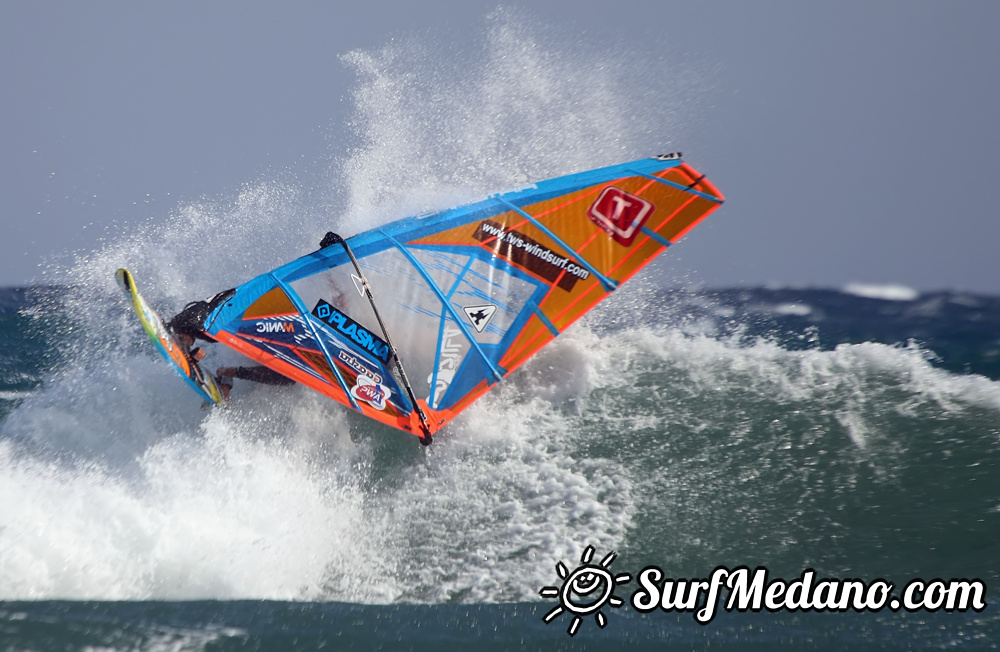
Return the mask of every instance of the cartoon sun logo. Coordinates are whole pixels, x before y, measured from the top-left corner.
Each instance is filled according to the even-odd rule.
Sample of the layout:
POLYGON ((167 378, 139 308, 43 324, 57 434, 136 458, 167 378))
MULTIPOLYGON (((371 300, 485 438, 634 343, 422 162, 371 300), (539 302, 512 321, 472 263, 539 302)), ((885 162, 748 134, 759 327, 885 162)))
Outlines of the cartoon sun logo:
POLYGON ((575 615, 567 631, 570 636, 574 637, 582 621, 582 617, 596 612, 595 619, 598 626, 603 629, 607 623, 606 615, 600 610, 606 603, 616 608, 625 604, 623 600, 614 595, 614 589, 617 584, 629 583, 631 576, 626 573, 613 576, 608 569, 617 556, 617 552, 612 551, 601 560, 599 564, 590 564, 595 550, 593 546, 587 546, 581 557, 581 565, 571 573, 561 561, 557 563, 556 570, 563 583, 561 587, 547 586, 541 589, 540 596, 548 598, 559 597, 560 603, 542 618, 548 624, 565 610, 575 615))

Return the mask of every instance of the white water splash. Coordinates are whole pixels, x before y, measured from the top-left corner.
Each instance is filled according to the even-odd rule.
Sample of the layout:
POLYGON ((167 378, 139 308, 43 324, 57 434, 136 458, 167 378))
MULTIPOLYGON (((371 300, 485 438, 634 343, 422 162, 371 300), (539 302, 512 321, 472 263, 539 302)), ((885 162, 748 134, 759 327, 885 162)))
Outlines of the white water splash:
MULTIPOLYGON (((666 149, 676 102, 662 101, 655 113, 648 110, 650 91, 631 88, 626 56, 607 47, 592 55, 563 36, 552 42, 528 29, 513 12, 501 10, 490 18, 479 50, 460 60, 426 40, 401 40, 375 52, 352 52, 344 60, 358 72, 355 124, 363 145, 333 167, 328 191, 305 191, 286 177, 249 183, 233 198, 180 205, 165 218, 115 232, 101 250, 80 255, 71 266, 49 266, 45 279, 71 287, 46 314, 67 321, 60 339, 70 348, 67 363, 0 425, 0 598, 156 599, 219 598, 335 599, 362 602, 531 599, 558 559, 579 556, 581 530, 604 547, 622 541, 629 519, 629 484, 622 469, 596 461, 576 463, 563 442, 569 436, 564 418, 548 403, 513 404, 498 396, 469 412, 427 454, 408 437, 353 420, 340 407, 304 389, 237 386, 231 412, 198 412, 196 400, 149 351, 144 335, 125 307, 113 278, 117 267, 129 267, 147 299, 165 314, 308 252, 330 228, 349 235, 427 208, 442 208, 526 182, 632 158, 666 149), (310 204, 310 197, 338 198, 341 220, 330 221, 331 206, 310 204)), ((208 368, 234 362, 234 353, 211 351, 208 368)), ((662 77, 661 100, 672 96, 668 75, 662 77)))

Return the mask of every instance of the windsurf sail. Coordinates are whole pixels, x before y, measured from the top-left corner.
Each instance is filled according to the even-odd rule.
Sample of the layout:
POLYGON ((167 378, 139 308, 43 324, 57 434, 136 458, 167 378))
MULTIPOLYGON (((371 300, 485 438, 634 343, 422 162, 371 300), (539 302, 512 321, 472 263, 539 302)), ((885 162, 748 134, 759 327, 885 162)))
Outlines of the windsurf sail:
POLYGON ((446 424, 680 238, 725 200, 715 187, 677 155, 666 155, 548 180, 456 208, 398 221, 343 240, 330 238, 329 245, 240 285, 232 297, 206 318, 205 329, 213 338, 266 366, 380 422, 420 436, 424 444, 446 424))

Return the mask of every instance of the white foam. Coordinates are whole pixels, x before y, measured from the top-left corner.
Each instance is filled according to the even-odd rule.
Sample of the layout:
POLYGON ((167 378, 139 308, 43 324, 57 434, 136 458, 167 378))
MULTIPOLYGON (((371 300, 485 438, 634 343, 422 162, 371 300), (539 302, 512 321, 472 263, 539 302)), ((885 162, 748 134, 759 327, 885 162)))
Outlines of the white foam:
MULTIPOLYGON (((572 563, 589 543, 602 551, 627 546, 639 512, 669 520, 672 509, 707 509, 694 501, 704 489, 725 482, 753 482, 750 475, 720 476, 714 464, 675 466, 671 447, 727 422, 735 431, 703 454, 721 457, 740 437, 739 420, 715 407, 720 400, 750 413, 799 405, 828 449, 848 441, 875 466, 894 444, 884 430, 888 411, 905 420, 934 409, 943 422, 973 405, 1000 412, 1000 384, 980 377, 953 375, 930 366, 925 350, 876 344, 842 345, 831 351, 789 351, 763 339, 747 342, 669 330, 629 328, 600 335, 579 324, 530 361, 525 368, 468 410, 425 451, 407 437, 382 430, 351 442, 347 412, 303 388, 238 387, 242 395, 230 412, 216 411, 195 422, 147 419, 130 424, 155 431, 130 434, 126 423, 116 426, 115 437, 132 438, 132 462, 104 450, 95 462, 82 461, 88 448, 81 446, 74 462, 21 451, 8 439, 0 448, 0 598, 142 599, 219 598, 333 599, 354 602, 481 602, 536 599, 538 587, 553 583, 556 562, 572 563), (645 464, 665 465, 653 477, 623 461, 586 451, 610 439, 645 464), (387 451, 375 452, 387 438, 400 437, 387 451)), ((48 417, 40 422, 70 438, 108 404, 87 411, 81 404, 58 420, 48 417)), ((663 543, 673 555, 705 546, 693 532, 678 532, 663 543)), ((152 412, 156 398, 127 393, 124 403, 141 402, 135 413, 152 412)), ((782 447, 783 429, 774 440, 756 444, 764 451, 782 447)), ((149 377, 135 379, 137 387, 149 382, 159 366, 150 364, 149 377)), ((100 427, 87 436, 98 447, 100 427)), ((745 483, 740 491, 763 491, 745 483)), ((758 433, 765 423, 749 422, 758 433)))
POLYGON ((850 283, 843 288, 843 292, 853 295, 868 298, 879 299, 893 301, 912 301, 917 299, 921 295, 917 291, 904 285, 894 284, 876 284, 850 283))
POLYGON ((27 391, 0 391, 0 400, 4 400, 13 401, 25 399, 33 395, 33 392, 27 391))
POLYGON ((200 436, 180 434, 160 440, 145 451, 132 474, 94 463, 61 463, 17 455, 9 442, 0 442, 0 493, 6 497, 0 507, 0 582, 4 598, 194 599, 261 596, 279 599, 317 598, 326 593, 327 568, 332 565, 344 568, 340 582, 354 587, 353 593, 363 600, 378 599, 385 588, 369 576, 384 562, 377 557, 379 546, 358 548, 357 542, 378 540, 361 511, 363 493, 333 467, 310 468, 310 456, 299 454, 282 439, 255 438, 242 419, 217 411, 202 423, 200 436))
POLYGON ((853 443, 863 450, 867 444, 867 436, 868 430, 861 416, 855 411, 846 410, 837 413, 835 416, 847 433, 853 443))
POLYGON ((801 303, 784 303, 776 305, 773 309, 775 313, 784 315, 801 316, 809 315, 812 311, 811 306, 801 303))
MULTIPOLYGON (((549 582, 557 560, 577 558, 587 542, 609 549, 623 538, 630 514, 630 489, 626 471, 610 461, 575 459, 567 449, 571 425, 550 402, 541 399, 519 400, 520 392, 534 393, 531 374, 508 391, 490 397, 463 417, 425 453, 407 436, 381 431, 379 436, 403 438, 407 446, 398 470, 370 490, 372 461, 369 445, 350 443, 343 410, 299 387, 269 401, 262 388, 254 388, 230 411, 213 411, 191 432, 140 434, 147 446, 133 463, 102 450, 101 462, 63 462, 19 453, 11 441, 0 442, 0 588, 2 598, 200 599, 205 598, 337 599, 355 602, 524 600, 533 598, 540 581, 549 582)), ((51 418, 42 421, 70 436, 92 415, 78 411, 61 423, 51 418)), ((544 366, 562 359, 557 352, 544 366)))
POLYGON ((427 464, 404 469, 398 489, 382 497, 393 549, 403 552, 397 562, 403 599, 424 602, 481 602, 533 600, 539 587, 552 582, 557 561, 578 558, 587 543, 607 550, 622 543, 631 515, 631 487, 625 470, 611 460, 579 459, 570 452, 571 424, 544 401, 513 402, 499 392, 468 412, 431 449, 427 464))

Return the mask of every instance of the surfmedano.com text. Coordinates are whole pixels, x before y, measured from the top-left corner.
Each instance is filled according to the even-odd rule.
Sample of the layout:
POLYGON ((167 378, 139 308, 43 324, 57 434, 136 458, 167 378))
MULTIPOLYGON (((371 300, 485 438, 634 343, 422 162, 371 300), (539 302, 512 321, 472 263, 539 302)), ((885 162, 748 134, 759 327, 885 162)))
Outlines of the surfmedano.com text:
POLYGON ((745 566, 731 570, 718 566, 708 579, 669 579, 659 567, 648 566, 639 573, 636 579, 640 586, 631 597, 631 606, 640 612, 647 613, 659 609, 668 612, 693 613, 697 622, 706 625, 712 621, 720 603, 725 611, 803 611, 856 612, 889 610, 963 612, 969 609, 978 612, 985 608, 986 585, 982 580, 951 579, 909 580, 897 594, 895 584, 882 579, 867 582, 855 579, 817 579, 813 569, 806 569, 798 579, 788 582, 782 579, 768 580, 768 569, 759 566, 752 572, 745 566), (725 601, 720 601, 723 589, 729 591, 725 601))

